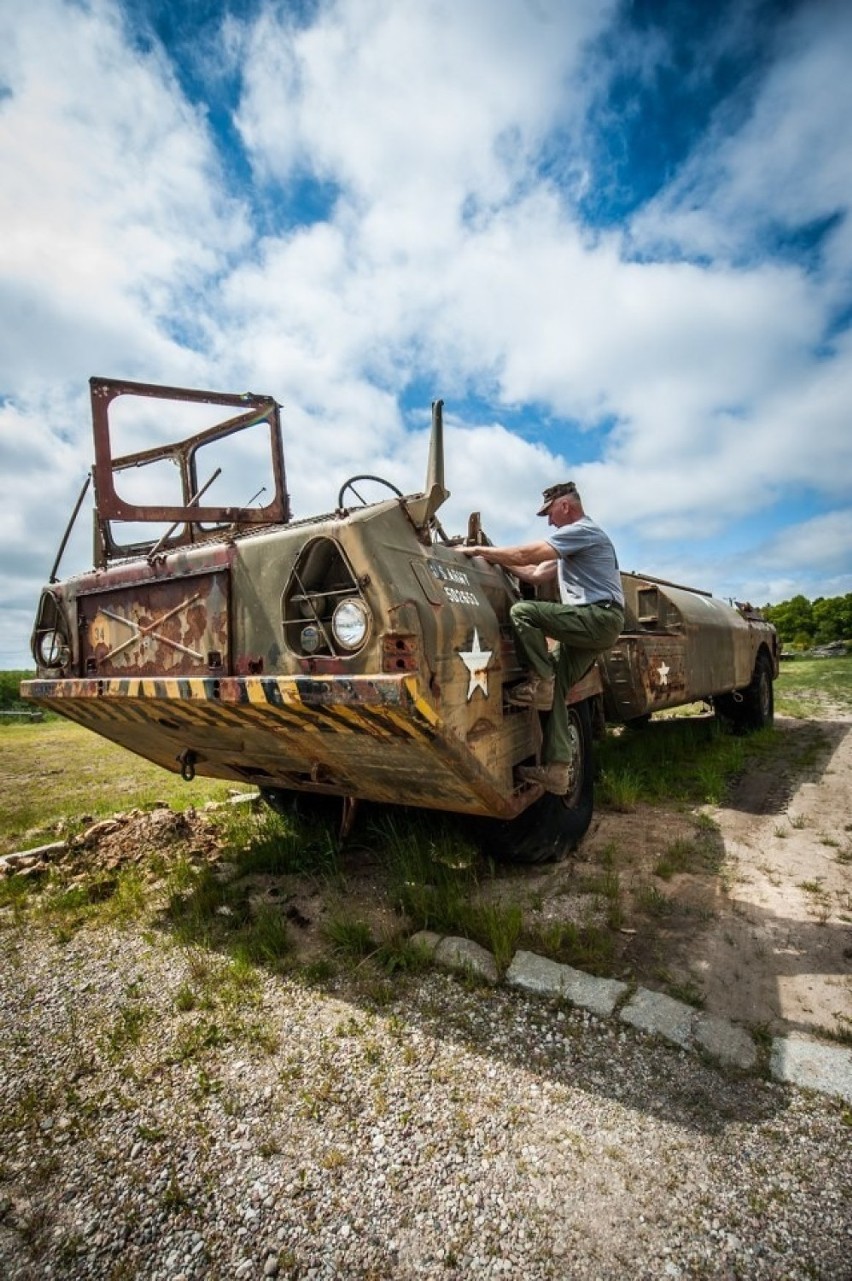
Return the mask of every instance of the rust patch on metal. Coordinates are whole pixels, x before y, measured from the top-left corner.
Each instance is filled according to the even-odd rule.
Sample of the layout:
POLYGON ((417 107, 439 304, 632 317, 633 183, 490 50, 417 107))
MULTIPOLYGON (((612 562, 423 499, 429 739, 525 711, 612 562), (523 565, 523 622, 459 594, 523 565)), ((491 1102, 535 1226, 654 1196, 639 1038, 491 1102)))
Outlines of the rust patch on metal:
POLYGON ((225 573, 215 573, 174 580, 163 580, 152 587, 150 582, 142 592, 131 586, 91 594, 80 601, 81 655, 87 675, 100 677, 197 675, 206 670, 227 668, 229 647, 228 626, 228 582, 225 573))
POLYGON ((382 671, 387 672, 413 672, 419 670, 420 658, 420 648, 416 637, 412 635, 405 635, 394 633, 389 633, 382 638, 382 671))

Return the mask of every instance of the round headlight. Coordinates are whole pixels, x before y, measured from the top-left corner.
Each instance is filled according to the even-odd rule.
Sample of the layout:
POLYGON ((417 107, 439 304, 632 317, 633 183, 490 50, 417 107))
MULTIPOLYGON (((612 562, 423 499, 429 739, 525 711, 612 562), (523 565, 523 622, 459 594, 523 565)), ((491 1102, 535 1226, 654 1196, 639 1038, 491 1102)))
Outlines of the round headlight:
POLYGON ((50 629, 42 632, 38 635, 36 643, 36 658, 40 666, 51 668, 63 667, 69 660, 69 649, 66 639, 58 630, 50 629))
POLYGON ((366 638, 369 626, 369 617, 364 605, 358 598, 350 597, 338 603, 332 618, 332 631, 335 639, 343 649, 354 650, 361 646, 366 638))
POLYGON ((306 653, 313 654, 319 648, 321 641, 321 633, 319 627, 314 624, 307 624, 302 629, 300 638, 302 650, 306 653))

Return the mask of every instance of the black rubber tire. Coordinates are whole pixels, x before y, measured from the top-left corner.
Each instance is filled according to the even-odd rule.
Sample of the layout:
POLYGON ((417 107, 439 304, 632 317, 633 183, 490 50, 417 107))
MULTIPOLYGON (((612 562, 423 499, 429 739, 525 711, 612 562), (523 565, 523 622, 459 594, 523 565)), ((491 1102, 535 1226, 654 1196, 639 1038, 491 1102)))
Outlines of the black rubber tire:
POLYGON ((767 653, 763 650, 758 654, 752 679, 748 687, 741 691, 741 698, 737 699, 732 695, 724 695, 715 700, 714 704, 717 715, 732 726, 736 732, 743 733, 755 731, 772 726, 774 719, 774 692, 772 663, 767 653))
POLYGON ((569 706, 569 714, 580 743, 579 767, 575 785, 570 794, 562 796, 547 793, 513 820, 476 819, 474 833, 478 844, 485 855, 500 861, 528 864, 544 863, 561 859, 577 846, 591 824, 594 805, 594 768, 592 722, 589 704, 589 700, 569 706))

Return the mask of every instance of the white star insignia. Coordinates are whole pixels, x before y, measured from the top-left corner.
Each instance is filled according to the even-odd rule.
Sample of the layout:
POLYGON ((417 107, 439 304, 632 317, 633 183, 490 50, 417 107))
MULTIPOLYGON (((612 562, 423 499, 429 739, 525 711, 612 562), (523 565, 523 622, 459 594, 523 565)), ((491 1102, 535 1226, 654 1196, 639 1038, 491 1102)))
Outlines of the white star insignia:
POLYGON ((668 684, 668 677, 670 670, 669 666, 661 661, 658 671, 659 672, 660 684, 664 686, 668 684))
POLYGON ((481 689, 484 695, 488 697, 487 678, 487 670, 493 651, 486 651, 481 648, 478 631, 475 627, 470 651, 459 651, 459 656, 468 670, 470 679, 467 694, 468 702, 477 688, 481 689))

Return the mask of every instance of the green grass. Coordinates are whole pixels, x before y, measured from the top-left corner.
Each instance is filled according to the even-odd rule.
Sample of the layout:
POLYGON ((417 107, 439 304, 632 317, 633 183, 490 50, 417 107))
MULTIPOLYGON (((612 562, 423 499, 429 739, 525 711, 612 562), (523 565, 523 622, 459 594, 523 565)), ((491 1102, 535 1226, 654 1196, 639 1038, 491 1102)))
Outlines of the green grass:
POLYGON ((617 962, 616 937, 609 925, 579 924, 569 921, 549 923, 533 930, 526 931, 522 940, 524 946, 551 959, 600 976, 609 976, 614 972, 617 962))
MULTIPOLYGON (((668 844, 636 884, 614 847, 602 851, 598 865, 575 879, 574 892, 588 896, 579 920, 531 926, 524 904, 523 877, 483 861, 452 817, 405 810, 386 812, 363 837, 380 891, 398 916, 393 926, 377 927, 362 902, 348 896, 362 851, 340 854, 333 827, 321 820, 227 805, 216 814, 223 864, 195 866, 177 850, 145 868, 96 873, 70 884, 57 869, 38 882, 17 876, 0 881, 0 904, 17 924, 27 917, 47 924, 61 940, 82 927, 104 921, 119 925, 146 917, 160 924, 192 960, 189 976, 175 996, 175 1009, 196 1017, 179 1054, 191 1058, 233 1033, 223 1008, 252 1001, 260 969, 276 971, 293 966, 293 929, 268 884, 289 876, 309 882, 329 909, 323 932, 328 955, 312 963, 316 982, 347 969, 382 996, 390 976, 419 971, 428 961, 407 936, 420 928, 467 937, 492 951, 502 972, 520 945, 599 975, 619 972, 619 932, 638 912, 643 934, 661 929, 678 907, 677 893, 661 885, 682 873, 715 876, 720 856, 713 820, 696 818, 694 835, 668 844)), ((67 721, 5 727, 0 733, 0 849, 20 848, 24 834, 39 830, 47 840, 60 819, 69 824, 162 800, 176 809, 227 796, 231 785, 198 779, 192 786, 67 721)), ((635 733, 610 732, 599 750, 598 804, 628 810, 639 803, 698 805, 721 800, 731 782, 756 755, 770 762, 781 738, 771 730, 745 737, 732 736, 707 715, 664 718, 635 733)), ((807 698, 852 704, 852 661, 833 659, 786 664, 777 687, 778 705, 805 706, 807 698)), ((129 1047, 141 1027, 139 1007, 128 1006, 111 1032, 114 1043, 129 1047)), ((239 1034, 265 1044, 269 1034, 247 1024, 239 1034)), ((838 842, 838 861, 852 857, 838 842)))
POLYGON ((802 719, 818 715, 828 702, 848 711, 852 708, 852 655, 837 658, 792 660, 782 663, 778 680, 775 684, 776 710, 781 714, 802 719))
POLYGON ((334 953, 348 959, 361 960, 377 950, 377 944, 373 937, 368 923, 357 917, 350 915, 343 907, 339 907, 324 923, 323 935, 334 953))
POLYGON ((136 1001, 131 1001, 119 1007, 104 1037, 105 1048, 110 1055, 117 1057, 131 1048, 139 1045, 142 1040, 145 1028, 153 1016, 153 1011, 147 1004, 136 1001))
POLYGON ((225 880, 220 879, 211 869, 202 869, 189 892, 173 890, 161 918, 179 943, 188 947, 197 946, 221 950, 233 957, 271 966, 278 965, 290 952, 290 943, 286 922, 276 907, 263 905, 253 912, 250 902, 249 888, 237 873, 225 880))
MULTIPOLYGON (((597 803, 618 811, 629 811, 640 803, 718 804, 723 801, 731 779, 740 774, 747 763, 762 755, 771 758, 776 738, 772 729, 741 737, 730 733, 711 716, 672 715, 656 718, 644 729, 631 732, 611 730, 597 748, 597 803)), ((840 658, 796 661, 783 664, 775 688, 776 709, 781 714, 803 718, 818 715, 829 704, 852 710, 852 656, 840 658)), ((814 744, 809 750, 817 755, 820 747, 814 744)))
POLYGON ((286 965, 292 952, 292 941, 282 909, 274 902, 256 901, 251 892, 263 878, 278 878, 289 874, 308 875, 326 885, 335 884, 339 877, 339 855, 333 830, 327 823, 293 816, 280 816, 265 807, 255 811, 246 807, 226 807, 216 815, 225 868, 203 866, 195 871, 179 860, 167 876, 167 903, 161 918, 182 945, 221 949, 231 956, 276 970, 286 965))
POLYGON ((64 824, 64 831, 78 829, 83 822, 132 808, 150 808, 159 800, 178 810, 227 797, 234 789, 234 783, 197 777, 191 784, 70 721, 52 720, 37 724, 10 724, 0 726, 0 854, 30 848, 57 838, 57 824, 64 824))
POLYGON ((675 903, 657 887, 652 882, 640 886, 636 894, 636 900, 639 910, 651 917, 658 917, 670 915, 675 909, 675 903))
POLYGON ((658 858, 654 868, 654 874, 664 880, 669 880, 678 873, 702 871, 707 870, 708 860, 708 843, 698 836, 691 840, 681 838, 671 843, 658 858))
POLYGON ((597 748, 598 802, 617 810, 628 810, 640 802, 654 804, 678 802, 693 805, 720 802, 732 778, 741 771, 747 758, 769 749, 773 733, 770 729, 744 738, 727 733, 711 716, 691 719, 667 718, 652 722, 646 729, 632 733, 610 732, 597 748))
MULTIPOLYGON (((322 932, 327 950, 326 977, 342 966, 362 984, 384 985, 389 976, 418 971, 428 960, 407 938, 420 928, 468 938, 488 948, 503 973, 520 945, 602 975, 617 971, 620 934, 629 904, 613 852, 604 852, 600 866, 578 880, 575 890, 588 897, 584 920, 531 928, 526 918, 521 885, 483 860, 452 817, 407 810, 385 812, 362 839, 369 848, 386 901, 398 913, 398 928, 376 928, 355 899, 347 899, 347 857, 338 850, 333 828, 322 821, 245 806, 226 806, 215 814, 223 862, 217 867, 192 865, 179 851, 157 869, 161 884, 154 887, 136 872, 94 876, 70 887, 52 874, 39 892, 15 878, 0 884, 0 893, 19 919, 28 906, 61 937, 106 917, 118 923, 147 913, 193 954, 224 954, 232 964, 275 970, 293 967, 294 951, 291 927, 278 900, 264 900, 269 881, 289 876, 308 878, 330 909, 322 932)), ((610 736, 602 751, 602 800, 615 795, 627 809, 636 799, 699 802, 718 796, 732 773, 741 769, 747 747, 772 734, 744 740, 723 733, 711 718, 670 718, 640 733, 610 736)), ((86 733, 62 722, 7 734, 6 738, 35 743, 57 735, 60 745, 78 744, 72 759, 85 772, 95 759, 113 769, 116 757, 171 785, 180 800, 196 790, 86 733)), ((693 839, 664 849, 654 870, 664 880, 683 870, 713 872, 705 854, 712 843, 699 831, 693 839)), ((191 980, 180 988, 175 1005, 186 1013, 212 1010, 212 999, 205 982, 191 980)), ((634 900, 646 922, 669 911, 669 901, 651 884, 634 900)), ((191 1056, 202 1049, 206 1032, 197 1029, 184 1051, 191 1056)), ((90 801, 96 789, 85 779, 69 791, 90 801)), ((223 1028, 222 1020, 207 1020, 207 1027, 223 1028)))
POLYGON ((326 821, 294 815, 282 816, 263 805, 259 810, 244 806, 223 810, 217 818, 225 859, 237 864, 240 876, 307 874, 328 878, 338 876, 340 869, 340 854, 334 828, 326 821))
POLYGON ((404 813, 386 816, 375 827, 372 834, 387 877, 392 899, 404 913, 415 930, 426 929, 445 934, 459 935, 480 943, 494 954, 499 970, 508 966, 523 928, 523 913, 519 903, 501 903, 479 892, 493 882, 494 872, 478 858, 475 848, 461 835, 453 822, 442 816, 404 813))
POLYGON ((94 922, 123 926, 138 919, 150 905, 150 890, 136 868, 130 867, 112 874, 100 872, 72 884, 54 870, 42 883, 19 875, 0 880, 0 907, 11 907, 15 924, 20 925, 28 918, 50 927, 58 941, 68 940, 80 927, 94 922))

